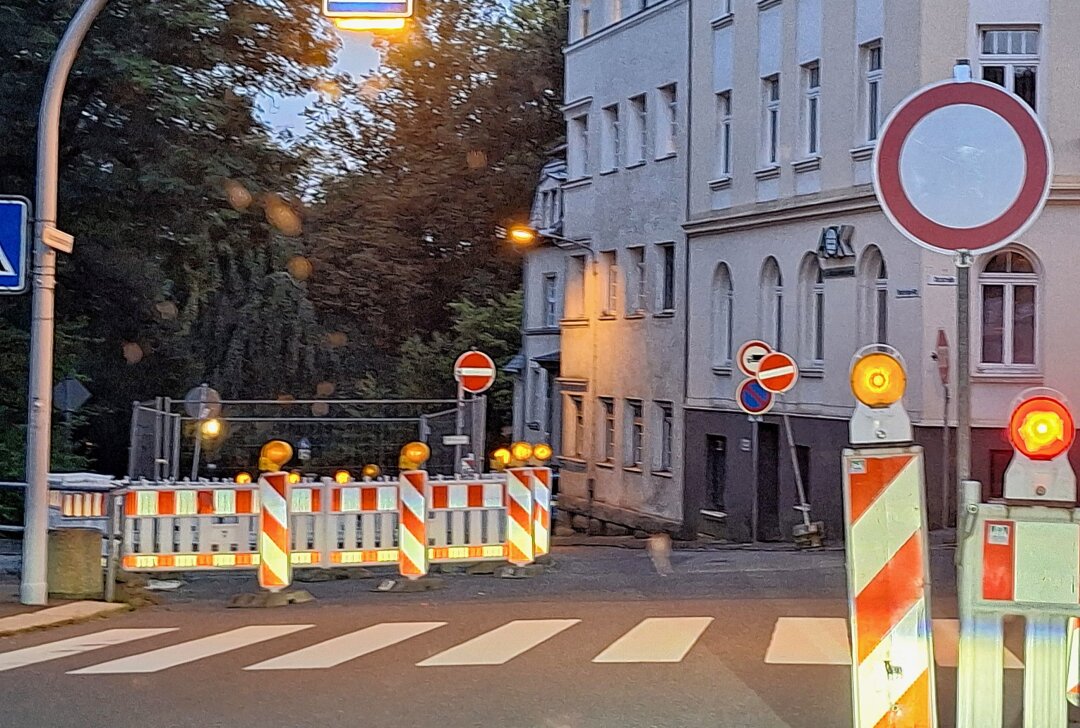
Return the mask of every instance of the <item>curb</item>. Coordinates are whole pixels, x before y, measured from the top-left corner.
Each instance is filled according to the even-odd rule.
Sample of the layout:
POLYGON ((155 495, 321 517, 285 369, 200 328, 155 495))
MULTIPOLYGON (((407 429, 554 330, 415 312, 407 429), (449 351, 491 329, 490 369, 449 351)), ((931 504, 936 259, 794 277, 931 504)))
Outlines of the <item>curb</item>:
POLYGON ((18 614, 0 619, 0 637, 31 630, 40 629, 83 621, 130 609, 129 605, 122 603, 111 603, 92 601, 79 601, 31 612, 18 614))

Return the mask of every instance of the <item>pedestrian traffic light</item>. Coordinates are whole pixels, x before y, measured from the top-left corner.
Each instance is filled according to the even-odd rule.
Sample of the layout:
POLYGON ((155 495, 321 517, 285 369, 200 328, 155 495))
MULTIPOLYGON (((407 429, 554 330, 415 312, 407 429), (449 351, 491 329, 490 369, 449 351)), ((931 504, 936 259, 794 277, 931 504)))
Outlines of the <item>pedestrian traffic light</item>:
POLYGON ((551 446, 545 443, 539 443, 533 446, 533 458, 541 463, 549 461, 553 455, 553 450, 551 446))
POLYGON ((399 468, 402 470, 420 470, 422 466, 430 457, 430 449, 428 445, 422 442, 415 441, 407 444, 401 449, 399 460, 399 468))
POLYGON ((897 350, 890 346, 879 344, 874 344, 858 350, 852 360, 850 371, 850 385, 857 402, 849 424, 850 441, 854 445, 877 445, 907 443, 914 439, 910 420, 901 403, 906 387, 906 373, 903 359, 897 350))
POLYGON ((1014 456, 1005 472, 1003 494, 1007 501, 1035 501, 1072 506, 1076 499, 1076 476, 1068 460, 1068 452, 1075 440, 1075 422, 1065 398, 1057 391, 1045 388, 1033 388, 1022 393, 1015 402, 1007 427, 1007 435, 1014 449, 1014 456))
POLYGON ((263 445, 260 452, 259 465, 259 470, 265 472, 280 471, 288 461, 292 459, 293 453, 292 447, 287 442, 280 440, 272 440, 263 445))
POLYGON ((334 481, 338 484, 343 485, 348 483, 352 481, 352 477, 350 473, 346 470, 337 470, 334 475, 334 481))

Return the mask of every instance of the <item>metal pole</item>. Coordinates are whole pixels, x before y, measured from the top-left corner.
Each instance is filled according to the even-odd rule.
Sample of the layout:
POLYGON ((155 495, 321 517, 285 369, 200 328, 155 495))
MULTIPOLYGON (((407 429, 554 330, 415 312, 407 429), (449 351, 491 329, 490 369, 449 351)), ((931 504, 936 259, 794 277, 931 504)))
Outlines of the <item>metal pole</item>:
POLYGON ((956 257, 957 283, 957 325, 958 329, 957 364, 957 390, 956 394, 958 427, 956 446, 957 475, 956 480, 957 504, 963 503, 963 483, 970 479, 971 447, 971 403, 970 380, 970 271, 972 260, 971 251, 959 250, 956 257))
MULTIPOLYGON (((465 391, 460 383, 458 387, 457 399, 455 434, 459 436, 464 433, 464 401, 465 391)), ((452 467, 451 472, 457 474, 459 470, 462 457, 462 447, 459 443, 454 446, 454 461, 452 467)))
POLYGON ((811 524, 809 513, 810 504, 806 500, 805 490, 800 467, 798 462, 796 446, 794 442, 789 416, 785 412, 782 416, 785 427, 786 438, 787 438, 792 466, 794 470, 797 492, 799 499, 799 505, 798 509, 802 513, 802 517, 804 525, 809 528, 811 524))
POLYGON ((949 510, 950 476, 948 464, 949 448, 949 410, 950 398, 949 387, 947 383, 943 384, 944 391, 944 403, 942 445, 942 455, 943 459, 941 468, 942 476, 942 528, 947 528, 949 520, 949 510))
POLYGON ((25 530, 24 534, 20 602, 29 605, 46 605, 47 596, 48 478, 51 450, 55 285, 56 252, 44 243, 45 230, 56 228, 59 154, 59 126, 64 89, 77 53, 88 30, 108 0, 84 0, 69 24, 60 42, 46 78, 38 122, 36 186, 36 211, 33 254, 33 302, 32 309, 26 470, 25 530))
POLYGON ((759 454, 759 418, 751 414, 750 421, 752 425, 751 442, 752 466, 751 470, 753 487, 751 493, 751 531, 752 541, 756 543, 758 539, 758 528, 759 508, 758 504, 759 472, 758 460, 759 454))
POLYGON ((191 473, 191 480, 194 481, 198 479, 198 467, 200 458, 202 441, 201 426, 209 411, 206 405, 206 401, 208 394, 208 385, 204 383, 200 388, 199 417, 195 423, 195 440, 191 473))

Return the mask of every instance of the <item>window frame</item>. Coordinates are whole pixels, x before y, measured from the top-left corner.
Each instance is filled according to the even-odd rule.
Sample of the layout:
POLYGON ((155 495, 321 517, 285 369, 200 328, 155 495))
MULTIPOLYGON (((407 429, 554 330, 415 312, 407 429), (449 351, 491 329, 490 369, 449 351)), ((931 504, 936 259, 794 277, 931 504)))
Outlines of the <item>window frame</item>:
POLYGON ((862 116, 864 124, 863 132, 865 144, 876 144, 879 137, 883 119, 882 112, 882 97, 884 68, 883 43, 881 38, 860 45, 861 66, 863 77, 863 112, 862 116))
POLYGON ((600 422, 600 428, 601 446, 599 463, 614 464, 616 455, 616 425, 615 402, 614 397, 598 397, 599 408, 602 416, 598 418, 600 422))
POLYGON ((621 128, 619 104, 615 103, 602 108, 602 117, 604 121, 603 148, 601 172, 608 173, 616 171, 621 167, 621 128))
POLYGON ((571 117, 570 121, 572 129, 571 144, 573 169, 571 173, 574 180, 588 179, 591 175, 591 166, 589 148, 590 139, 589 120, 589 113, 585 112, 571 117))
POLYGON ((1040 340, 1042 321, 1041 309, 1042 297, 1042 272, 1038 259, 1028 250, 1015 247, 1006 247, 991 254, 981 263, 976 281, 976 295, 978 308, 978 337, 977 368, 980 373, 1020 373, 1035 374, 1041 372, 1040 340), (1034 297, 1033 310, 1031 363, 1016 363, 1015 331, 1016 327, 1016 288, 1032 288, 1034 297), (987 325, 986 316, 985 289, 991 287, 1002 287, 1001 362, 988 362, 984 360, 984 351, 987 325), (990 272, 986 270, 995 259, 1002 255, 1019 256, 1026 260, 1033 272, 990 272))
POLYGON ((731 369, 735 355, 734 342, 734 286, 730 267, 724 260, 718 263, 713 276, 712 345, 712 365, 714 369, 731 369), (722 282, 727 289, 718 290, 722 282), (721 319, 723 323, 722 336, 720 327, 721 319))
MULTIPOLYGON (((986 70, 990 67, 1001 67, 1003 75, 1002 87, 1023 99, 1037 112, 1040 106, 1039 99, 1041 86, 1039 82, 1041 67, 1042 27, 1038 25, 987 24, 978 26, 978 52, 979 78, 990 83, 997 83, 986 78, 986 70), (988 51, 986 41, 990 33, 1008 34, 1015 33, 1033 33, 1035 38, 1035 48, 1033 52, 1016 52, 1012 47, 1012 37, 1010 36, 1008 52, 988 51), (1017 70, 1030 67, 1034 72, 1034 96, 1029 101, 1016 92, 1017 70)), ((1026 47, 1026 41, 1021 42, 1026 47)))
POLYGON ((618 281, 619 271, 617 251, 613 250, 607 250, 600 253, 604 269, 603 305, 600 313, 605 317, 616 317, 618 312, 618 281))
POLYGON ((658 295, 658 312, 662 314, 673 314, 676 308, 675 277, 676 264, 675 259, 675 244, 671 242, 657 243, 660 254, 660 259, 658 295))
POLYGON ((628 98, 629 117, 628 121, 632 124, 633 129, 627 130, 633 132, 636 138, 633 139, 637 148, 636 158, 631 159, 630 149, 631 145, 631 135, 627 133, 627 144, 626 165, 628 167, 646 163, 648 156, 648 94, 643 93, 628 98))
POLYGON ((809 158, 821 156, 821 60, 815 60, 802 65, 803 94, 804 98, 803 113, 803 142, 805 155, 809 158))
POLYGON ((585 419, 584 414, 584 399, 582 394, 567 394, 567 398, 570 404, 566 411, 571 419, 569 427, 564 428, 563 439, 563 450, 564 456, 579 460, 584 458, 585 419), (569 433, 572 439, 567 448, 566 444, 566 438, 569 433))
POLYGON ((546 272, 543 277, 542 300, 542 324, 544 328, 554 328, 558 326, 559 317, 558 302, 558 276, 557 272, 546 272))
POLYGON ((678 115, 678 83, 672 82, 658 87, 657 92, 661 102, 659 106, 663 123, 663 133, 657 135, 654 151, 658 160, 676 156, 678 149, 679 120, 678 115))
POLYGON ((669 401, 657 401, 657 406, 659 425, 659 446, 657 456, 657 466, 654 472, 668 474, 673 471, 674 451, 674 403, 669 401))
POLYGON ((727 89, 716 94, 717 115, 717 173, 719 178, 730 178, 732 174, 733 140, 732 89, 727 89))
POLYGON ((630 257, 630 261, 625 267, 626 289, 625 287, 626 311, 627 316, 638 316, 647 313, 648 305, 648 289, 647 285, 648 273, 646 261, 646 249, 644 245, 635 245, 626 247, 626 252, 630 257))
POLYGON ((780 141, 781 78, 779 72, 762 78, 762 98, 763 102, 762 133, 762 156, 763 166, 767 168, 778 166, 780 141))
POLYGON ((626 444, 624 458, 624 468, 644 470, 645 446, 645 424, 644 401, 639 399, 627 398, 625 402, 626 444))
POLYGON ((759 284, 762 296, 761 309, 761 319, 759 323, 759 329, 762 333, 761 338, 778 350, 782 350, 784 329, 783 324, 783 304, 784 292, 782 271, 775 256, 768 256, 763 263, 759 279, 759 284), (766 280, 766 275, 771 275, 775 270, 775 281, 766 280))

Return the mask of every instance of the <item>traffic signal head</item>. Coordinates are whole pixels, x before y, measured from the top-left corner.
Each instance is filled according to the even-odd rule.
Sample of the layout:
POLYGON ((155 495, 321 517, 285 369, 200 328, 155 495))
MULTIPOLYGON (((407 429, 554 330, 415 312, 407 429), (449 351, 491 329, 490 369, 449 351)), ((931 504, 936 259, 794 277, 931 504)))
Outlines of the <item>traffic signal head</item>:
POLYGON ((346 484, 350 482, 352 478, 351 474, 346 470, 337 470, 334 475, 334 481, 338 484, 346 484))
POLYGON ((260 471, 279 471, 288 461, 292 459, 293 453, 292 447, 287 442, 280 440, 272 440, 263 445, 260 452, 259 467, 260 471))
POLYGON ((885 408, 900 401, 904 394, 906 386, 906 374, 902 359, 892 347, 876 346, 871 350, 858 353, 851 366, 850 380, 852 392, 861 403, 873 409, 885 408))
POLYGON ((362 467, 362 475, 364 478, 373 479, 379 477, 381 470, 377 464, 368 464, 362 467))
POLYGON ((539 443, 533 446, 533 455, 534 459, 540 462, 547 462, 552 458, 553 450, 551 446, 545 443, 539 443))
POLYGON ((1062 399, 1047 393, 1039 393, 1026 397, 1015 407, 1009 420, 1008 435, 1011 443, 1016 450, 1031 460, 1051 460, 1068 451, 1075 438, 1075 423, 1070 411, 1062 399))
POLYGON ((399 460, 399 467, 403 470, 418 470, 427 461, 430 456, 430 449, 428 445, 422 442, 415 441, 407 444, 401 449, 399 460))

